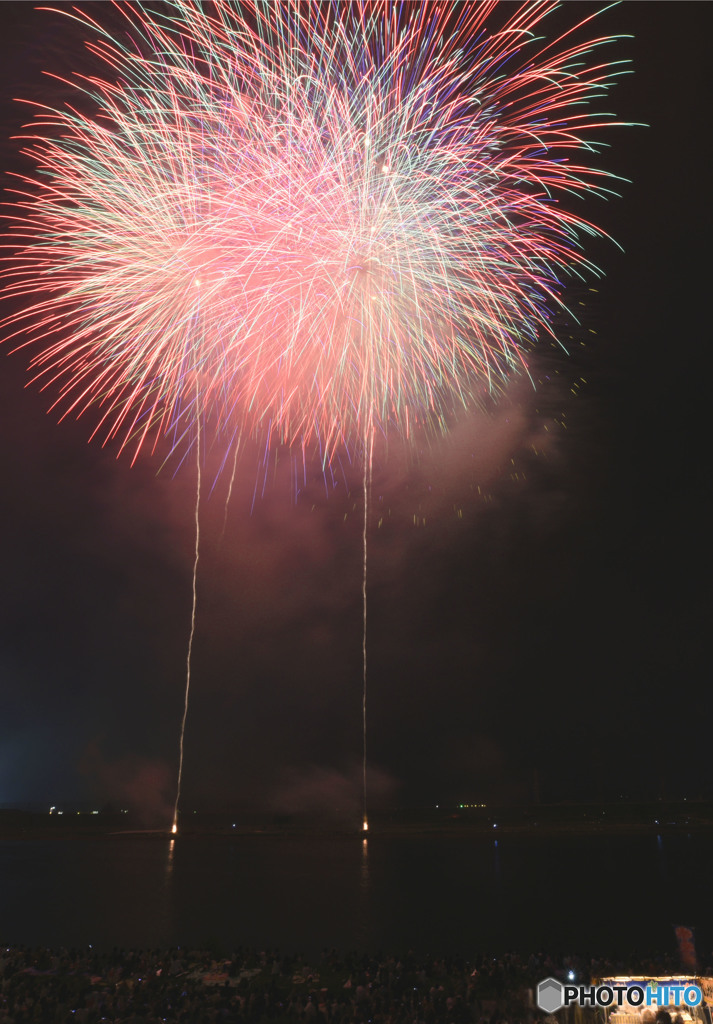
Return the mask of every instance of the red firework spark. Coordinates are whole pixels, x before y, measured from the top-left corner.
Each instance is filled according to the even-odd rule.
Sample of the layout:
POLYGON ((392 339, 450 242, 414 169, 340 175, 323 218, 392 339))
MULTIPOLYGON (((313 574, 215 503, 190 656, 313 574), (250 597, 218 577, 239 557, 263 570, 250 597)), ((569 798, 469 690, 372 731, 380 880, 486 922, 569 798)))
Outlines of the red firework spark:
POLYGON ((127 31, 111 34, 86 14, 63 10, 91 33, 90 47, 105 73, 71 80, 84 97, 78 109, 39 107, 26 145, 39 173, 16 193, 5 289, 28 304, 5 321, 6 333, 33 349, 32 375, 52 391, 64 415, 99 408, 97 430, 135 451, 169 433, 178 447, 194 442, 199 421, 228 448, 244 433, 292 445, 318 445, 326 460, 342 445, 357 447, 376 432, 444 431, 453 417, 526 367, 526 354, 548 322, 566 276, 591 271, 580 241, 598 230, 560 202, 568 194, 607 193, 610 175, 581 163, 598 129, 613 122, 597 106, 621 65, 599 63, 596 55, 609 38, 589 38, 589 17, 550 43, 539 37, 557 4, 544 0, 504 11, 494 2, 400 4, 385 0, 363 0, 349 4, 182 2, 154 11, 137 5, 117 4, 127 31))

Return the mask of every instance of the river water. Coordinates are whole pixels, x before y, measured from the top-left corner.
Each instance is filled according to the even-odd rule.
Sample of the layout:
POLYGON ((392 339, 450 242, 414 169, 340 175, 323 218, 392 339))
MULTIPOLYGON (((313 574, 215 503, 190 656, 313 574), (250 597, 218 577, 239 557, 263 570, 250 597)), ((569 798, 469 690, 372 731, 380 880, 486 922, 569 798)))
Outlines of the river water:
POLYGON ((315 955, 325 947, 346 950, 449 953, 468 957, 479 951, 517 950, 607 954, 674 950, 674 925, 696 926, 699 951, 707 955, 713 942, 713 835, 583 835, 529 836, 439 835, 371 838, 270 836, 111 838, 1 841, 0 846, 0 943, 134 948, 209 944, 226 952, 244 946, 315 955))

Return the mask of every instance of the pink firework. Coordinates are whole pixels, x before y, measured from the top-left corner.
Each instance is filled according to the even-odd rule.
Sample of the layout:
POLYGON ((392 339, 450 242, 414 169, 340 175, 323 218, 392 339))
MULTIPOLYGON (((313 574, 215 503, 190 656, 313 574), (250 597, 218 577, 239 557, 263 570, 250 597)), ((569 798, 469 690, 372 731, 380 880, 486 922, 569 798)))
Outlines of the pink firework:
POLYGON ((598 62, 599 49, 611 39, 591 37, 588 17, 551 43, 541 38, 557 4, 544 0, 503 9, 497 2, 401 4, 382 0, 343 3, 184 1, 161 5, 160 14, 135 4, 116 4, 126 29, 110 33, 86 14, 62 10, 84 26, 104 74, 74 78, 80 108, 39 108, 26 145, 39 174, 18 188, 6 267, 7 291, 28 303, 5 322, 6 334, 32 349, 32 372, 66 416, 95 408, 99 434, 135 451, 167 434, 179 449, 193 442, 201 422, 211 439, 228 448, 245 434, 294 446, 317 446, 326 460, 341 446, 358 447, 378 433, 436 432, 526 366, 526 354, 548 323, 567 275, 591 272, 580 242, 598 229, 566 209, 566 196, 608 192, 609 175, 582 162, 600 128, 613 122, 597 106, 620 66, 598 62))

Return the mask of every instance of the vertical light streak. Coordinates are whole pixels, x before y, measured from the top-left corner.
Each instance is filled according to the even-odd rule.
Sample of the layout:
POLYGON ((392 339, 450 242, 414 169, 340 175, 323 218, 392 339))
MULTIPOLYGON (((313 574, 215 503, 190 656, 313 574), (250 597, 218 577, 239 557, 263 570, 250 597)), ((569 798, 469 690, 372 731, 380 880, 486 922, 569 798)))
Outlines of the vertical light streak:
POLYGON ((362 662, 363 673, 362 678, 362 722, 363 744, 363 812, 362 829, 365 833, 369 829, 367 807, 367 608, 368 524, 373 458, 373 429, 365 431, 363 478, 363 503, 364 507, 363 538, 362 609, 363 613, 362 662))
POLYGON ((184 755, 184 742, 190 691, 192 653, 196 621, 197 595, 197 579, 200 545, 200 519, 199 514, 201 491, 201 422, 200 409, 196 416, 197 433, 196 438, 196 491, 195 514, 195 546, 192 585, 192 603, 191 620, 186 663, 186 680, 183 715, 181 724, 179 748, 179 761, 176 796, 171 833, 176 834, 178 830, 178 813, 181 789, 184 755))

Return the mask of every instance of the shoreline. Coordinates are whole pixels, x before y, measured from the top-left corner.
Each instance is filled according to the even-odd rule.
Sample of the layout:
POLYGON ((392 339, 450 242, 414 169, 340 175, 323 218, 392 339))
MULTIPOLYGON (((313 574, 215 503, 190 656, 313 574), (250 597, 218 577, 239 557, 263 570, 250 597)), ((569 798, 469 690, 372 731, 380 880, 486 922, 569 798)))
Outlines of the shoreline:
POLYGON ((713 831, 713 801, 683 801, 671 802, 527 805, 508 807, 464 806, 373 812, 369 817, 369 831, 363 832, 360 821, 349 815, 277 815, 266 812, 232 810, 214 811, 184 811, 179 817, 179 832, 174 837, 167 823, 148 820, 133 810, 79 810, 68 807, 48 813, 35 810, 0 809, 0 840, 137 839, 159 840, 285 838, 336 839, 375 841, 433 837, 517 837, 554 839, 566 836, 645 836, 709 834, 713 831))
POLYGON ((549 840, 572 837, 586 837, 708 835, 713 832, 713 823, 695 822, 680 824, 655 825, 631 823, 589 824, 574 822, 539 826, 507 825, 495 829, 475 826, 455 827, 384 826, 371 828, 368 835, 356 829, 321 826, 267 827, 249 826, 183 827, 176 836, 167 828, 117 828, 105 825, 88 826, 80 825, 53 827, 45 825, 32 825, 25 827, 0 827, 0 841, 69 841, 73 840, 192 841, 198 840, 211 841, 266 839, 280 840, 287 839, 333 840, 373 842, 441 837, 445 839, 469 838, 498 839, 503 836, 520 839, 549 840))

